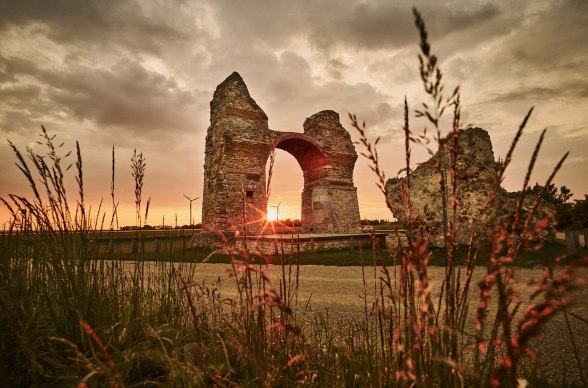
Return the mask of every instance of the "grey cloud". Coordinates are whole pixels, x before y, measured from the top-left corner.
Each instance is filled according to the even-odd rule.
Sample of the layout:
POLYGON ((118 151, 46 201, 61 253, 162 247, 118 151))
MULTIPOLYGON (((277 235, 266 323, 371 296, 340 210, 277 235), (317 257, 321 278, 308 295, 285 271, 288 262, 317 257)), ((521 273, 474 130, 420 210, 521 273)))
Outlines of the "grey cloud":
MULTIPOLYGON (((401 47, 415 42, 417 34, 413 25, 412 4, 400 2, 379 1, 361 3, 357 5, 347 4, 347 9, 338 11, 334 14, 326 13, 318 13, 313 16, 315 20, 313 24, 314 28, 310 35, 313 42, 319 47, 326 49, 334 45, 348 46, 358 49, 389 49, 401 47)), ((428 27, 438 40, 448 34, 482 24, 499 15, 499 8, 490 4, 470 8, 466 7, 456 7, 435 2, 422 2, 416 6, 428 21, 428 27)))
MULTIPOLYGON (((588 148, 588 136, 586 136, 586 126, 582 127, 565 128, 549 127, 530 181, 544 183, 558 161, 566 151, 570 151, 570 155, 557 175, 555 180, 558 185, 567 185, 576 194, 586 193, 585 181, 579 178, 584 176, 585 165, 579 157, 584 154, 584 150, 588 148), (569 139, 564 133, 577 132, 585 135, 569 139)), ((513 157, 513 161, 507 172, 507 179, 512 179, 509 190, 520 190, 522 179, 527 168, 534 148, 539 137, 539 133, 524 133, 513 157), (518 177, 517 182, 511 177, 518 177)), ((506 141, 497 141, 493 138, 495 157, 503 157, 507 152, 511 138, 506 141)))
POLYGON ((30 60, 21 58, 9 57, 0 55, 0 81, 4 83, 5 82, 12 82, 17 81, 18 77, 22 75, 35 75, 39 73, 39 69, 37 65, 30 60))
MULTIPOLYGON (((582 44, 588 34, 588 2, 572 0, 547 3, 544 8, 537 10, 526 10, 530 15, 525 18, 525 23, 515 23, 509 25, 510 33, 501 41, 485 49, 490 51, 484 56, 478 51, 460 53, 452 60, 452 65, 457 65, 458 72, 452 72, 462 79, 476 78, 482 81, 490 80, 491 86, 504 83, 510 89, 519 86, 526 86, 541 83, 538 87, 552 89, 557 94, 586 95, 573 84, 585 84, 588 55, 587 46, 582 44)), ((534 88, 536 96, 540 98, 549 94, 534 88)))
POLYGON ((269 78, 268 88, 268 92, 275 96, 279 96, 280 100, 287 100, 304 98, 303 96, 311 91, 313 87, 313 82, 311 72, 311 68, 306 60, 300 56, 292 52, 284 52, 279 59, 279 67, 273 72, 269 78))
MULTIPOLYGON (((417 33, 413 25, 412 8, 415 2, 381 0, 366 2, 355 2, 332 0, 289 1, 283 0, 269 2, 261 0, 244 2, 224 1, 213 1, 209 3, 215 10, 216 20, 223 36, 223 41, 238 42, 254 47, 265 46, 273 49, 285 46, 293 39, 300 36, 307 37, 316 48, 327 51, 335 47, 348 47, 359 50, 371 50, 399 48, 415 42, 417 33)), ((430 31, 439 39, 451 33, 479 27, 503 15, 501 8, 493 4, 457 4, 422 0, 416 2, 416 6, 424 15, 427 20, 430 31)), ((487 35, 495 31, 491 29, 483 32, 487 35)))
MULTIPOLYGON (((41 124, 67 122, 69 117, 103 126, 127 130, 131 133, 157 131, 163 136, 189 128, 190 114, 199 97, 199 92, 179 81, 176 73, 164 75, 145 69, 140 63, 151 55, 165 63, 165 57, 170 53, 190 54, 190 47, 202 43, 208 36, 198 19, 199 5, 191 2, 161 1, 156 4, 150 2, 102 0, 81 1, 65 0, 48 1, 40 0, 0 1, 0 35, 5 34, 15 42, 15 36, 22 34, 23 42, 48 39, 62 55, 53 62, 27 56, 16 46, 0 54, 0 123, 3 129, 14 131, 29 131, 41 124)), ((53 58, 55 53, 49 53, 48 57, 53 58)))
POLYGON ((40 99, 41 91, 41 87, 34 85, 16 85, 2 86, 0 83, 0 101, 2 101, 2 105, 0 105, 0 130, 4 130, 8 132, 16 132, 37 127, 40 122, 36 121, 44 119, 49 120, 50 118, 45 116, 46 112, 46 104, 40 99))
POLYGON ((100 125, 123 127, 142 132, 157 131, 163 134, 172 130, 186 127, 186 110, 196 102, 194 95, 189 91, 179 87, 175 80, 147 70, 137 63, 122 63, 109 71, 104 69, 76 68, 66 76, 54 74, 51 80, 53 87, 49 93, 50 98, 61 105, 63 109, 71 113, 80 120, 89 119, 100 125))
POLYGON ((23 131, 29 131, 34 128, 38 128, 40 124, 53 122, 55 118, 53 105, 46 98, 42 85, 35 80, 40 71, 35 64, 27 60, 11 58, 0 56, 0 109, 0 129, 11 133, 23 131))
MULTIPOLYGON (((573 146, 579 150, 585 151, 584 150, 588 149, 588 122, 584 122, 582 123, 577 123, 578 126, 574 126, 569 129, 569 125, 563 126, 560 128, 555 127, 550 128, 550 132, 556 132, 561 139, 565 138, 574 140, 573 146), (586 143, 586 146, 582 146, 581 143, 586 143)), ((588 155, 584 156, 588 157, 588 155)))
POLYGON ((337 80, 341 80, 343 76, 342 74, 344 70, 348 69, 349 67, 339 59, 333 58, 328 61, 326 65, 326 69, 329 75, 335 79, 337 80))
POLYGON ((10 123, 16 129, 23 129, 32 124, 31 120, 23 120, 27 116, 44 115, 47 120, 56 120, 58 115, 64 112, 81 121, 90 120, 101 126, 123 128, 135 132, 145 133, 154 131, 164 136, 190 128, 190 120, 191 110, 198 101, 204 102, 197 91, 192 91, 178 85, 177 80, 146 69, 135 61, 122 61, 111 68, 94 68, 72 63, 68 67, 57 70, 42 69, 32 62, 20 59, 2 58, 5 66, 9 71, 8 78, 17 79, 26 79, 35 84, 0 84, 2 123, 10 123))
POLYGON ((568 82, 559 83, 550 87, 542 87, 538 86, 532 87, 524 87, 512 89, 508 91, 496 93, 479 104, 495 103, 493 102, 506 103, 516 101, 527 101, 531 102, 562 97, 566 97, 574 99, 588 97, 588 81, 583 79, 579 79, 568 82))
POLYGON ((579 46, 576 44, 588 35, 588 2, 580 0, 570 0, 551 4, 549 9, 539 13, 521 28, 517 32, 507 44, 511 58, 525 65, 540 68, 544 71, 557 70, 562 66, 568 66, 572 63, 580 64, 585 62, 588 56, 588 51, 586 47, 579 46))
POLYGON ((52 118, 38 112, 25 110, 6 109, 0 109, 0 130, 9 134, 18 133, 18 132, 35 130, 39 128, 42 124, 46 125, 53 122, 52 118))
MULTIPOLYGON (((339 112, 342 124, 350 130, 348 113, 352 113, 357 115, 358 119, 366 121, 368 135, 374 138, 381 135, 384 142, 392 139, 388 135, 400 120, 402 116, 402 111, 399 106, 394 106, 390 104, 391 97, 379 91, 371 85, 366 83, 352 84, 336 81, 331 81, 316 88, 310 96, 310 99, 316 101, 315 106, 320 109, 333 109, 339 112), (329 101, 330 106, 318 107, 324 104, 324 101, 329 101)), ((352 136, 356 135, 352 130, 352 136)))
POLYGON ((26 106, 28 101, 38 98, 41 93, 41 88, 36 85, 30 85, 10 84, 2 86, 0 83, 0 100, 4 102, 12 105, 19 108, 22 108, 26 106))
POLYGON ((531 101, 539 99, 543 99, 555 96, 554 90, 550 88, 540 87, 529 87, 527 88, 523 88, 515 89, 510 91, 497 94, 484 102, 484 104, 494 102, 509 102, 522 100, 531 101))
POLYGON ((74 45, 95 45, 111 50, 117 47, 131 47, 135 49, 158 54, 166 45, 176 40, 186 41, 195 39, 195 34, 189 35, 185 29, 198 27, 187 25, 181 30, 166 20, 175 20, 170 14, 176 15, 181 9, 178 2, 159 2, 160 9, 153 13, 146 4, 137 1, 95 0, 82 1, 68 0, 47 1, 43 0, 7 0, 0 3, 0 31, 14 27, 33 26, 46 27, 37 29, 39 34, 44 34, 50 39, 61 44, 74 45))
POLYGON ((203 78, 207 83, 211 93, 218 84, 234 71, 238 71, 248 84, 251 79, 259 80, 262 85, 267 83, 276 72, 278 72, 282 65, 278 56, 270 50, 256 47, 251 47, 240 45, 225 51, 224 47, 216 48, 211 62, 202 70, 206 72, 203 78))
POLYGON ((291 37, 300 33, 303 28, 304 15, 303 11, 306 5, 301 2, 284 0, 269 1, 261 0, 246 1, 218 0, 213 0, 208 3, 215 9, 215 18, 221 30, 222 40, 232 42, 238 41, 250 47, 266 46, 272 48, 283 46, 291 37))

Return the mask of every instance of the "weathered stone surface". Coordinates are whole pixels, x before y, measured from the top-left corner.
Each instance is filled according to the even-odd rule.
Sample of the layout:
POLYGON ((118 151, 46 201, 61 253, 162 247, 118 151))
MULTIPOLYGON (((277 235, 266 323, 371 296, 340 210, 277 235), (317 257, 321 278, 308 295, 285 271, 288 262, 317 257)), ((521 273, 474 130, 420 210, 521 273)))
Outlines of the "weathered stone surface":
POLYGON ((304 133, 273 131, 269 129, 267 116, 251 97, 245 84, 238 73, 233 73, 217 87, 211 102, 211 124, 207 131, 204 170, 203 216, 202 221, 204 227, 226 231, 242 230, 245 221, 248 233, 257 233, 263 228, 267 213, 266 182, 266 164, 273 147, 285 150, 295 157, 303 171, 304 183, 302 194, 302 231, 317 233, 339 233, 360 231, 360 221, 357 192, 353 182, 353 171, 357 155, 349 134, 341 125, 338 114, 333 111, 322 111, 308 118, 304 124, 304 133))
MULTIPOLYGON (((492 218, 496 210, 489 204, 491 196, 497 187, 497 164, 495 160, 490 137, 486 131, 480 128, 470 128, 461 132, 458 137, 458 146, 455 164, 456 188, 456 198, 453 197, 451 187, 446 187, 447 209, 448 220, 455 222, 457 244, 469 245, 471 234, 475 233, 478 242, 487 242, 493 227, 492 218), (459 202, 454 218, 452 208, 454 198, 459 202)), ((444 246, 443 215, 443 201, 438 166, 445 171, 448 183, 450 179, 450 168, 447 147, 443 147, 432 158, 418 166, 410 175, 410 198, 416 218, 416 226, 422 226, 430 239, 433 246, 444 246)), ((405 183, 405 178, 389 180, 387 185, 390 201, 395 215, 406 223, 405 204, 400 193, 400 185, 405 183)), ((513 214, 520 195, 507 192, 499 187, 496 201, 500 214, 513 214)), ((522 210, 527 211, 532 208, 535 199, 529 197, 523 203, 522 210)), ((545 216, 549 210, 543 203, 539 210, 540 216, 545 216)), ((449 144, 450 140, 446 139, 443 144, 449 144)))

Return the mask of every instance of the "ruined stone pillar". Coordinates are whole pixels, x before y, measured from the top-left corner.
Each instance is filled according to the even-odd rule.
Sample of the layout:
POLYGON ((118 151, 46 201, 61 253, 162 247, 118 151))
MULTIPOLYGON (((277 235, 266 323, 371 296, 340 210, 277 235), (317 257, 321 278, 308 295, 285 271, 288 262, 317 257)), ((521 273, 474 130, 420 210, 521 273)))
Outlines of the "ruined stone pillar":
POLYGON ((233 73, 217 87, 211 102, 211 123, 207 133, 205 154, 202 222, 205 227, 225 231, 244 231, 244 223, 248 233, 257 233, 262 229, 266 214, 265 189, 265 168, 270 149, 270 142, 267 116, 250 96, 246 86, 238 73, 233 73), (243 216, 243 207, 245 211, 245 220, 243 216))
POLYGON ((302 218, 303 232, 347 233, 360 231, 360 218, 357 194, 357 190, 353 182, 353 172, 357 155, 349 134, 341 125, 338 113, 326 109, 310 117, 304 122, 304 134, 318 142, 325 157, 322 165, 310 167, 304 171, 304 190, 302 196, 302 218))

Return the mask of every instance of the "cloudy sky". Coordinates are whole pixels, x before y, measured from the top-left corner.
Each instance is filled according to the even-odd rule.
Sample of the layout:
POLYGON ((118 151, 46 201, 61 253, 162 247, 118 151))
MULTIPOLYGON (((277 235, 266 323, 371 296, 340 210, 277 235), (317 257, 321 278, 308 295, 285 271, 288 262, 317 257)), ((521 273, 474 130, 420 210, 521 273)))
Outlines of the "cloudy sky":
MULTIPOLYGON (((85 0, 0 0, 0 195, 29 193, 25 180, 19 174, 6 138, 22 149, 36 146, 41 124, 71 149, 79 139, 83 155, 87 201, 96 204, 109 198, 111 148, 116 147, 116 194, 121 209, 121 225, 133 224, 133 186, 129 163, 134 148, 146 154, 147 164, 144 193, 152 198, 149 224, 172 223, 188 223, 188 202, 183 196, 202 196, 205 133, 209 122, 209 103, 216 86, 233 71, 241 73, 254 99, 269 116, 270 129, 301 132, 304 119, 323 108, 339 111, 344 126, 351 130, 347 114, 352 111, 367 122, 369 137, 383 136, 378 148, 387 176, 394 176, 403 164, 402 103, 405 94, 413 108, 425 98, 418 74, 417 37, 410 8, 417 6, 426 20, 434 51, 439 55, 448 89, 461 84, 464 122, 485 128, 491 135, 496 158, 505 155, 515 130, 531 105, 536 107, 504 187, 516 191, 521 185, 527 161, 542 128, 549 129, 533 180, 544 181, 559 157, 568 149, 572 153, 555 183, 569 186, 577 198, 588 192, 588 4, 586 0, 416 1, 392 0, 360 1, 328 0, 183 1, 85 0)), ((270 204, 281 202, 280 217, 298 218, 303 176, 292 155, 279 151, 276 162, 270 204)), ((355 172, 362 218, 390 218, 365 161, 359 159, 355 172)), ((426 160, 426 153, 414 146, 415 163, 426 160)), ((425 123, 413 120, 413 130, 419 133, 425 123)), ((7 211, 1 209, 0 224, 8 220, 7 211)), ((200 199, 194 217, 200 219, 200 199)))

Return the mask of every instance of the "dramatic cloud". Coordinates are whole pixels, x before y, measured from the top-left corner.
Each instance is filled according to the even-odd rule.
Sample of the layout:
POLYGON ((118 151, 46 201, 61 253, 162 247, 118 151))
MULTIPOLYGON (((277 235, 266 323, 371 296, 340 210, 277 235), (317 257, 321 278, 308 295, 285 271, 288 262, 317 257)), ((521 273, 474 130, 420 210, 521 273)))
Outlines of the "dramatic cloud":
MULTIPOLYGON (((319 11, 314 14, 312 31, 310 36, 313 43, 322 48, 326 49, 337 45, 346 46, 359 50, 392 49, 404 46, 414 42, 413 19, 405 17, 411 8, 411 3, 404 2, 376 1, 357 4, 346 3, 347 8, 332 4, 333 14, 319 11)), ((417 7, 426 14, 435 15, 435 19, 430 25, 431 29, 439 39, 452 32, 466 30, 472 27, 487 23, 498 14, 499 10, 494 6, 487 4, 470 9, 463 6, 448 7, 446 3, 423 2, 417 7)))
POLYGON ((62 0, 48 2, 43 0, 6 0, 0 6, 0 29, 7 30, 13 28, 19 29, 24 27, 35 26, 38 33, 43 34, 50 40, 71 47, 82 46, 87 49, 89 45, 107 51, 117 48, 124 50, 130 48, 143 52, 158 54, 168 45, 178 40, 187 42, 196 38, 193 34, 198 25, 194 23, 191 28, 188 22, 180 26, 171 23, 191 20, 181 16, 184 9, 181 2, 158 2, 155 7, 151 2, 104 0, 90 0, 86 1, 62 0))
MULTIPOLYGON (((84 148, 90 198, 108 195, 110 151, 113 144, 117 151, 117 175, 121 182, 122 202, 132 203, 127 163, 134 147, 146 153, 148 161, 146 189, 151 194, 154 219, 185 213, 183 193, 197 196, 201 192, 204 136, 208 125, 209 103, 215 87, 234 70, 241 73, 253 97, 268 115, 271 129, 300 132, 305 118, 322 109, 337 110, 347 128, 349 111, 366 120, 370 137, 380 136, 382 165, 393 176, 403 163, 402 104, 405 95, 413 109, 424 97, 417 66, 417 32, 413 26, 412 7, 416 6, 425 17, 434 52, 438 53, 448 89, 461 84, 464 120, 490 131, 496 156, 504 156, 515 128, 531 105, 537 108, 506 182, 510 190, 518 187, 538 132, 546 126, 549 136, 543 148, 535 179, 543 179, 564 151, 573 152, 556 183, 568 185, 578 196, 588 192, 588 183, 583 178, 588 137, 588 50, 585 41, 588 31, 588 4, 585 0, 465 1, 419 1, 259 0, 238 1, 222 0, 190 1, 99 0, 83 1, 6 0, 0 3, 0 132, 21 147, 34 146, 41 123, 71 146, 78 139, 84 148)), ((360 159, 355 170, 362 216, 385 218, 385 209, 365 161, 360 159)), ((282 209, 297 209, 300 172, 295 161, 286 154, 278 166, 283 176, 299 178, 275 180, 274 193, 282 192, 289 198, 282 209)), ((0 165, 0 195, 27 190, 10 162, 0 165)), ((14 160, 6 143, 0 150, 2 161, 14 160)), ((414 146, 415 163, 426 159, 426 152, 414 146)), ((419 133, 424 123, 411 117, 414 132, 419 133)), ((0 210, 0 222, 6 221, 6 212, 0 210)))

